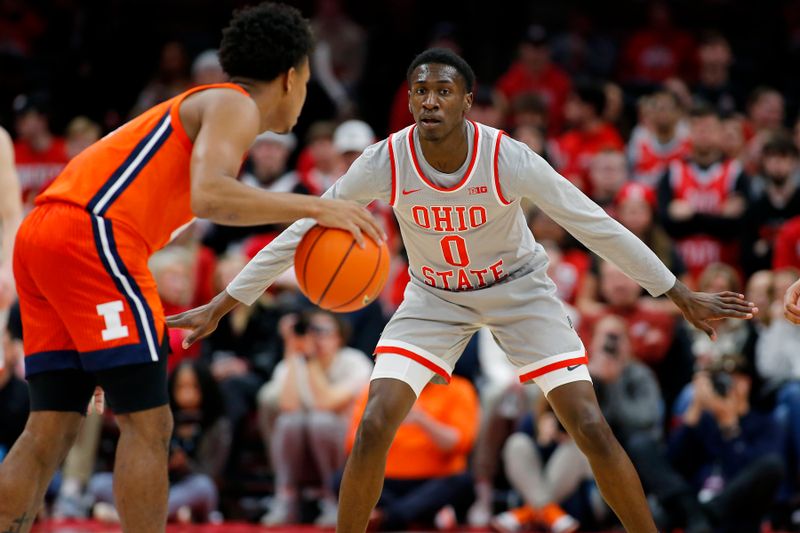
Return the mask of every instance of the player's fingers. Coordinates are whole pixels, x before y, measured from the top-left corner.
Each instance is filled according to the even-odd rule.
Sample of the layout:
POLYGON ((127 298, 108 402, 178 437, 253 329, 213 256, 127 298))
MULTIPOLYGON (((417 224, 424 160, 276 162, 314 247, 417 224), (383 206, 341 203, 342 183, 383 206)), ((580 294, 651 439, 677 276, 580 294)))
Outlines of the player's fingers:
POLYGON ((198 328, 191 331, 184 339, 182 343, 182 348, 187 349, 202 336, 202 331, 198 328))
POLYGON ((720 308, 727 311, 736 311, 746 313, 753 313, 756 309, 754 306, 735 303, 723 303, 720 308))
POLYGON ((354 223, 350 223, 348 226, 348 230, 350 231, 357 243, 360 248, 364 249, 366 244, 363 234, 360 227, 354 223))
POLYGON ((386 239, 385 233, 380 225, 377 221, 367 209, 361 207, 361 213, 364 224, 361 225, 362 229, 377 243, 380 243, 386 239))
POLYGON ((731 308, 723 308, 718 310, 718 312, 710 319, 717 320, 727 318, 745 319, 749 319, 753 317, 753 313, 748 309, 742 310, 744 311, 731 308))
POLYGON ((173 328, 188 328, 192 326, 191 321, 188 315, 188 312, 184 312, 176 315, 166 316, 166 322, 167 326, 173 328))
POLYGON ((800 325, 800 311, 793 312, 791 311, 787 308, 784 312, 784 317, 791 323, 800 325))
POLYGON ((705 321, 697 321, 694 325, 706 333, 712 340, 716 340, 716 335, 715 331, 712 326, 705 321))
POLYGON ((722 296, 718 299, 722 302, 728 304, 733 304, 742 305, 750 307, 754 307, 755 305, 754 303, 747 300, 743 298, 739 298, 738 296, 722 296))

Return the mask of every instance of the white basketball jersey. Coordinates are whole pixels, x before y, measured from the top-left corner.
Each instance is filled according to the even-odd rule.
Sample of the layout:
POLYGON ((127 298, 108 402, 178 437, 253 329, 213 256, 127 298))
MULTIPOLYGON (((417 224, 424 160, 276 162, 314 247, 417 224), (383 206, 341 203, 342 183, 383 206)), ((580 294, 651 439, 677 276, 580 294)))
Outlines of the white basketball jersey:
POLYGON ((449 291, 468 291, 490 286, 523 269, 528 272, 537 246, 528 227, 518 199, 510 202, 503 198, 497 173, 500 139, 505 133, 490 127, 470 121, 472 140, 466 170, 457 183, 448 188, 440 186, 424 174, 423 156, 414 139, 416 126, 411 126, 390 136, 388 141, 392 172, 392 189, 391 204, 395 211, 409 259, 411 276, 428 285, 449 291))

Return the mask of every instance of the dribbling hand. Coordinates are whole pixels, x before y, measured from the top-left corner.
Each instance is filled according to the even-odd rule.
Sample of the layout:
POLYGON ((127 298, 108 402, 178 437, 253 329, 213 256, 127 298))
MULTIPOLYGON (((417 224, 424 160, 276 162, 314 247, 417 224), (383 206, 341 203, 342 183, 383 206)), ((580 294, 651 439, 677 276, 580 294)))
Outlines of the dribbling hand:
POLYGON ((190 331, 181 344, 185 350, 195 342, 211 334, 216 329, 221 318, 240 303, 223 290, 208 303, 198 307, 179 314, 166 317, 166 325, 170 327, 185 329, 190 331))
POLYGON ((382 242, 386 237, 381 227, 367 209, 355 202, 331 199, 320 199, 319 212, 315 218, 318 224, 322 226, 343 229, 351 233, 360 247, 364 248, 366 243, 363 235, 364 231, 377 243, 382 242))

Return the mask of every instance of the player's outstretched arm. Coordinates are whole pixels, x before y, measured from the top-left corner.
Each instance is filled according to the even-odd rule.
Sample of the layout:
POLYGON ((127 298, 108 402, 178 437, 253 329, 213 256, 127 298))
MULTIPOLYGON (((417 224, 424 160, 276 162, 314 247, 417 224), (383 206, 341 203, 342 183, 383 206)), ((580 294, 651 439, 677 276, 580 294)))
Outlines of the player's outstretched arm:
POLYGON ((715 341, 717 335, 709 322, 726 318, 751 319, 759 310, 753 303, 746 300, 742 294, 731 292, 712 293, 696 292, 692 291, 680 281, 676 280, 675 284, 666 294, 678 307, 686 318, 692 325, 705 332, 715 341))
POLYGON ((360 245, 364 244, 362 231, 378 242, 383 234, 378 224, 364 207, 352 201, 325 199, 298 194, 270 192, 247 186, 236 180, 242 161, 260 130, 256 105, 251 99, 232 91, 215 91, 197 111, 200 115, 198 132, 194 143, 191 160, 191 206, 195 215, 224 225, 243 226, 293 222, 303 218, 312 218, 323 226, 340 228, 351 232, 360 245))
POLYGON ((167 317, 166 322, 168 327, 186 329, 191 331, 183 341, 183 347, 187 348, 196 341, 206 337, 215 331, 221 318, 237 306, 240 302, 223 290, 208 303, 185 312, 167 317))
POLYGON ((795 324, 800 325, 800 280, 797 280, 788 288, 784 298, 784 315, 786 319, 795 324))

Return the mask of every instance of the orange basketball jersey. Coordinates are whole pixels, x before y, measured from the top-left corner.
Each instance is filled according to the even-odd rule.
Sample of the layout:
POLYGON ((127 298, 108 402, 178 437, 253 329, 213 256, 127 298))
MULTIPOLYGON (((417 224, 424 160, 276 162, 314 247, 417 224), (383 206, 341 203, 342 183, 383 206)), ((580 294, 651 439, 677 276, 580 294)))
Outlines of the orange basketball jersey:
POLYGON ((70 203, 86 209, 93 215, 124 224, 143 238, 150 253, 164 246, 175 232, 193 219, 190 203, 190 163, 192 144, 183 127, 179 115, 180 104, 190 94, 211 88, 229 88, 247 94, 244 89, 233 83, 197 86, 150 109, 103 138, 73 159, 49 187, 36 200, 37 205, 52 202, 70 203))

